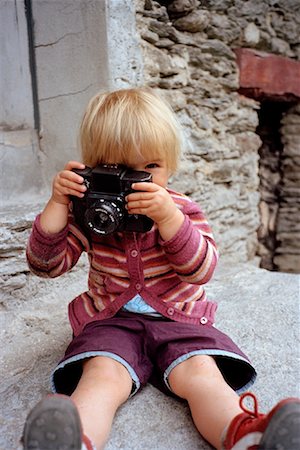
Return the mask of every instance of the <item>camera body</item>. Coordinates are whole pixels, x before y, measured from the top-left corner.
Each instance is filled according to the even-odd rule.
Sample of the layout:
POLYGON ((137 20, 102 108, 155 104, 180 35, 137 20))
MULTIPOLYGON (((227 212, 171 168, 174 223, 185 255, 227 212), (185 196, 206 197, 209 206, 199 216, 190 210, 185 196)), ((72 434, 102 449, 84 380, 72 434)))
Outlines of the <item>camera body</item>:
POLYGON ((132 183, 143 182, 152 182, 152 175, 148 172, 132 170, 123 165, 117 164, 100 164, 94 168, 87 167, 84 169, 73 169, 74 172, 82 176, 87 189, 83 198, 72 196, 73 210, 75 221, 90 234, 101 236, 110 234, 116 231, 145 232, 150 230, 153 224, 152 220, 146 216, 142 215, 132 215, 128 213, 125 207, 125 198, 129 193, 134 192, 131 187, 132 183))

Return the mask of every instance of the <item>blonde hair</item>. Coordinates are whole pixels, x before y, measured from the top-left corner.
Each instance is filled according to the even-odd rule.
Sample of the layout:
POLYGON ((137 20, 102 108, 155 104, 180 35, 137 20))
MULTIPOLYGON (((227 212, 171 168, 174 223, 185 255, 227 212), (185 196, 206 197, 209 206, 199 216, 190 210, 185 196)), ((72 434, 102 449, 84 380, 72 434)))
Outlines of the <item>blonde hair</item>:
POLYGON ((99 93, 91 99, 86 109, 80 128, 80 140, 83 164, 93 167, 101 163, 118 163, 130 166, 140 155, 147 161, 159 159, 163 159, 171 173, 175 172, 179 164, 181 145, 180 128, 175 115, 169 106, 149 88, 132 88, 106 93, 99 93))

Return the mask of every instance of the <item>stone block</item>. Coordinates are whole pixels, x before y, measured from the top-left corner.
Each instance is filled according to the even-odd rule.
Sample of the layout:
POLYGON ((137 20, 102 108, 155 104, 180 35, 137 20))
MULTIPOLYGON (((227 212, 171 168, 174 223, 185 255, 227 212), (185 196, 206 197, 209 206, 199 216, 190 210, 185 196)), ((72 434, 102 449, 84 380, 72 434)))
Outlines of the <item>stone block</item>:
POLYGON ((235 50, 237 61, 240 71, 240 91, 246 94, 251 92, 251 97, 258 98, 274 98, 279 97, 282 99, 291 100, 300 99, 300 62, 289 58, 245 48, 240 48, 235 50))
POLYGON ((210 16, 208 12, 204 10, 194 10, 189 14, 174 21, 174 25, 178 30, 185 31, 192 33, 200 32, 205 30, 209 23, 210 16))

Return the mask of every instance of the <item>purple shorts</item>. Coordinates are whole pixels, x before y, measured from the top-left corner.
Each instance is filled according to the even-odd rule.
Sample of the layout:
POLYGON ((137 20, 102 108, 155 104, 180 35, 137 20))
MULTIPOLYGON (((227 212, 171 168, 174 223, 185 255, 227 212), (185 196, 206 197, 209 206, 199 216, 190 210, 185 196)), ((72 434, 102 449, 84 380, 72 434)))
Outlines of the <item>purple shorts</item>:
POLYGON ((227 383, 238 392, 246 389, 255 381, 256 373, 248 359, 229 337, 210 324, 198 325, 175 322, 165 318, 149 316, 121 311, 112 318, 90 323, 84 328, 81 334, 74 338, 67 349, 64 357, 53 372, 52 379, 52 387, 55 392, 62 393, 69 395, 74 391, 82 374, 82 361, 88 358, 98 356, 108 356, 123 364, 131 375, 133 382, 132 395, 148 382, 164 392, 172 395, 168 382, 168 377, 172 369, 178 364, 195 355, 209 355, 213 356, 227 383))

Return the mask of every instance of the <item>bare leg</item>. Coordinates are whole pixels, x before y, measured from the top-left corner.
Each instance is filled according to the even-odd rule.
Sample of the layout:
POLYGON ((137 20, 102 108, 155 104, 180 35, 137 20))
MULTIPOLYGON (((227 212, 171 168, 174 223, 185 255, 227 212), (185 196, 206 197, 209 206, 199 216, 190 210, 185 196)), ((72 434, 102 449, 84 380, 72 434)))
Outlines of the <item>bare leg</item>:
POLYGON ((229 424, 235 416, 242 412, 239 406, 239 397, 229 386, 225 381, 213 358, 205 355, 198 355, 188 359, 177 366, 172 370, 169 376, 169 383, 174 393, 188 401, 192 416, 197 429, 202 436, 212 445, 217 449, 221 449, 221 438, 224 430, 229 424))
POLYGON ((128 399, 132 388, 132 380, 126 368, 120 363, 108 357, 101 356, 92 358, 84 362, 82 376, 75 391, 71 396, 78 409, 83 427, 84 433, 89 437, 99 450, 103 449, 109 435, 113 419, 118 407, 128 399))

